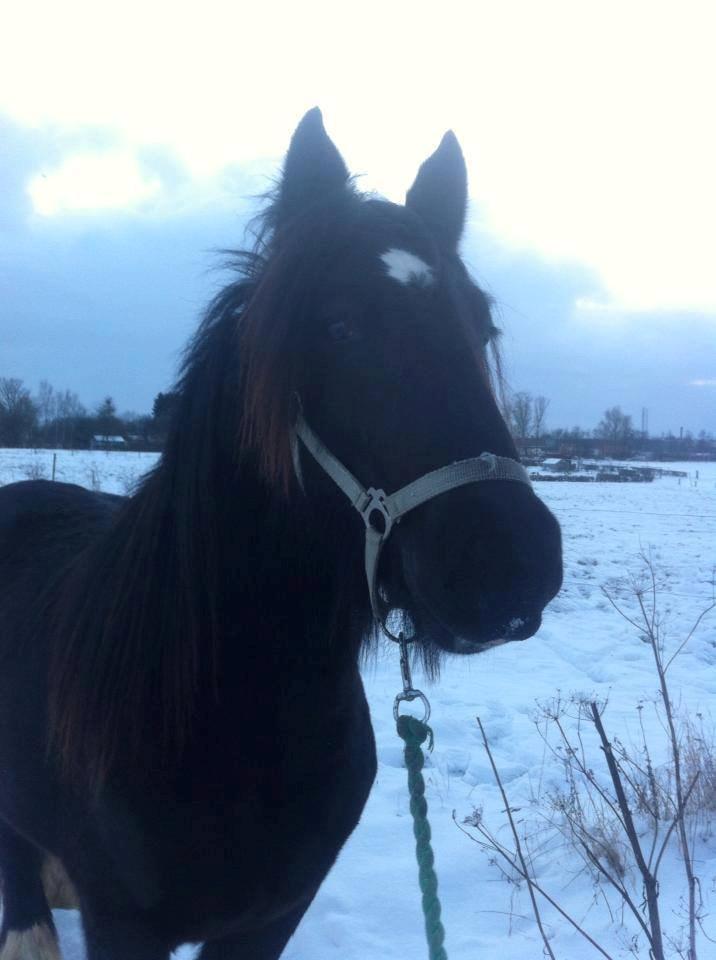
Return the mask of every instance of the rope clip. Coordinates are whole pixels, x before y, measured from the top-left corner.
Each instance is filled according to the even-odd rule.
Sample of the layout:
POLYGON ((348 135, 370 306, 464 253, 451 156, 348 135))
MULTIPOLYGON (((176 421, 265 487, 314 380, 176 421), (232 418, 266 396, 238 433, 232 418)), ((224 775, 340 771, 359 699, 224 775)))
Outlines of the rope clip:
POLYGON ((422 703, 424 713, 419 722, 426 724, 429 719, 431 710, 429 701, 423 692, 413 687, 408 650, 408 645, 411 640, 407 640, 401 630, 398 640, 400 647, 400 663, 403 686, 403 691, 397 695, 394 702, 393 711, 394 718, 397 724, 400 713, 400 703, 418 700, 422 703))

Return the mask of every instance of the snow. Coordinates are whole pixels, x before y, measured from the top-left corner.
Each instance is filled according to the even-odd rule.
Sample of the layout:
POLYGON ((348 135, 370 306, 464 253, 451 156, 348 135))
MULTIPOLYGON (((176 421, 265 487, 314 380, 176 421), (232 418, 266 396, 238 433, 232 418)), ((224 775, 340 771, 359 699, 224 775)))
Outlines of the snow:
MULTIPOLYGON (((604 719, 608 732, 630 745, 639 742, 639 710, 657 763, 667 756, 662 726, 651 704, 658 690, 649 648, 607 602, 600 587, 639 569, 639 551, 649 551, 660 574, 660 599, 668 619, 667 647, 674 650, 711 596, 710 580, 716 557, 716 463, 659 465, 688 472, 687 478, 665 477, 648 484, 534 484, 562 524, 565 556, 565 587, 546 611, 541 631, 528 641, 495 647, 480 656, 451 659, 436 686, 429 686, 415 669, 413 680, 430 697, 435 744, 424 771, 449 958, 471 960, 499 952, 500 960, 537 959, 544 954, 525 888, 506 881, 488 858, 456 825, 481 806, 485 823, 509 846, 503 806, 474 718, 480 716, 521 830, 532 838, 537 879, 615 957, 625 957, 636 924, 612 905, 611 916, 575 854, 546 823, 548 793, 564 782, 560 763, 548 754, 533 722, 537 702, 575 693, 609 701, 604 719)), ((397 650, 388 649, 363 672, 378 746, 378 778, 362 818, 284 954, 284 960, 364 960, 369 957, 397 960, 426 955, 405 770, 392 716, 393 698, 401 687, 397 650)), ((703 716, 708 730, 714 719, 710 712, 716 692, 716 616, 711 614, 670 668, 671 691, 681 708, 703 716)), ((57 478, 123 494, 156 459, 153 454, 57 451, 57 478)), ((683 869, 673 844, 662 867, 661 900, 663 921, 670 937, 683 936, 683 869)), ((716 938, 713 914, 716 841, 705 828, 696 832, 696 866, 706 907, 705 931, 716 938)), ((578 960, 598 955, 547 906, 542 915, 558 960, 578 960)), ((0 451, 0 485, 36 473, 39 464, 50 477, 53 451, 0 451)), ((80 922, 75 912, 55 912, 66 960, 79 960, 83 955, 80 922)), ((588 761, 598 770, 604 763, 596 742, 586 741, 588 761)), ((716 947, 702 937, 700 959, 716 956, 716 947)), ((176 955, 189 960, 191 947, 176 955)), ((640 957, 649 954, 642 939, 640 957)))
POLYGON ((122 451, 81 451, 59 450, 0 449, 0 485, 30 479, 53 479, 53 458, 55 458, 55 480, 70 483, 110 493, 127 494, 140 477, 156 463, 159 454, 122 451))

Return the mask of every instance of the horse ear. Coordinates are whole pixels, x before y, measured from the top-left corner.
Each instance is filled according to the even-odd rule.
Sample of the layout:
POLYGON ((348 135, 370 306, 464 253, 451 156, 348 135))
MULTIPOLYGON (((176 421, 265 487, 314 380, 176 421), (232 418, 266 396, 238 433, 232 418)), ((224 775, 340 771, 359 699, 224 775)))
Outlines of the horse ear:
POLYGON ((324 128, 321 111, 316 107, 306 113, 294 132, 284 164, 278 195, 278 219, 282 221, 298 214, 329 193, 345 190, 350 175, 343 160, 324 128))
POLYGON ((421 166, 415 181, 406 196, 406 206, 421 216, 442 243, 451 250, 456 249, 463 230, 467 200, 467 175, 465 161, 459 144, 453 132, 448 130, 437 149, 421 166))

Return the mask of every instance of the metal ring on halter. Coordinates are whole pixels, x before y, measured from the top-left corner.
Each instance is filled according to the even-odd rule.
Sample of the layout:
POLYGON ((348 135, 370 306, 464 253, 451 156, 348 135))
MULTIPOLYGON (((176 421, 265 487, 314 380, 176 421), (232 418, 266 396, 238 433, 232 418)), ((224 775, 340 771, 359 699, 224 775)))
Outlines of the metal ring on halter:
POLYGON ((363 518, 365 525, 381 535, 382 539, 387 539, 392 527, 394 520, 386 504, 388 496, 384 490, 371 487, 366 490, 363 502, 356 504, 356 508, 363 518), (376 526, 376 521, 382 518, 383 530, 376 526))
POLYGON ((411 690, 405 690, 397 695, 394 701, 393 712, 394 718, 397 724, 399 716, 400 703, 404 701, 409 702, 416 700, 420 700, 423 706, 424 713, 420 720, 422 723, 426 723, 429 719, 431 711, 430 704, 426 696, 422 691, 410 689, 411 690))

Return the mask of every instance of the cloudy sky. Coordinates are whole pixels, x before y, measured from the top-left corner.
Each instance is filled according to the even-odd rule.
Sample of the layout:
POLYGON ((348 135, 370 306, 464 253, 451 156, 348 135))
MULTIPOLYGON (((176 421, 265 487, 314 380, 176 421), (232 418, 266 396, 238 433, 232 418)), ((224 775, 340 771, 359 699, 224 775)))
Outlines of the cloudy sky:
POLYGON ((716 132, 713 119, 715 7, 711 2, 476 2, 290 2, 117 3, 54 1, 15 4, 0 35, 0 375, 22 377, 33 389, 41 379, 75 390, 90 407, 110 392, 121 410, 147 410, 156 392, 170 385, 181 346, 221 278, 213 249, 240 245, 247 218, 278 168, 292 130, 306 108, 321 105, 328 130, 362 186, 400 202, 418 167, 450 126, 458 134, 469 164, 471 208, 463 252, 477 279, 497 298, 511 385, 550 397, 549 425, 593 427, 606 407, 619 403, 639 423, 645 406, 651 431, 716 429, 716 132))

